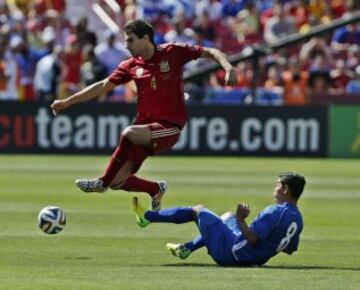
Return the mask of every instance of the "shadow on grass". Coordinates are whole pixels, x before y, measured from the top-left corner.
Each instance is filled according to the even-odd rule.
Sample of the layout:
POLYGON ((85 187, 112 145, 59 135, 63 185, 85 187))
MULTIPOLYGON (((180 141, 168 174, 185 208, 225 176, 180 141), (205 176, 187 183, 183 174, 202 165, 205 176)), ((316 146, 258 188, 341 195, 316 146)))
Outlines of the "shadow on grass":
POLYGON ((191 263, 181 263, 175 264, 163 264, 159 266, 170 267, 194 267, 205 268, 209 267, 228 268, 257 268, 266 269, 273 270, 271 269, 296 270, 303 270, 307 271, 316 270, 332 270, 353 271, 360 271, 360 268, 335 267, 329 266, 314 266, 308 265, 304 266, 300 265, 293 265, 273 266, 265 265, 265 266, 243 267, 222 267, 215 264, 211 264, 191 263))
POLYGON ((309 266, 293 265, 273 266, 266 265, 261 267, 261 268, 268 269, 277 269, 296 270, 334 270, 353 271, 360 271, 360 268, 349 268, 345 267, 327 266, 315 266, 307 265, 309 266))
POLYGON ((203 267, 217 267, 219 266, 215 264, 211 264, 193 263, 181 263, 175 264, 176 263, 172 264, 163 264, 159 266, 172 267, 203 267))

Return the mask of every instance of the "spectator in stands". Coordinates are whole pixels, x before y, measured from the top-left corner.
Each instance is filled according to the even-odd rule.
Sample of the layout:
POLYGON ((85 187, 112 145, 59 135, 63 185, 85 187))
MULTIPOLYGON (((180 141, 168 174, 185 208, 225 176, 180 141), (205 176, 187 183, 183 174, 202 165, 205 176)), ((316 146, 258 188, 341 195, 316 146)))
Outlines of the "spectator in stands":
POLYGON ((347 50, 346 61, 346 65, 349 69, 354 70, 360 62, 360 46, 352 46, 347 50))
POLYGON ((290 2, 291 6, 292 15, 295 17, 296 25, 300 33, 303 28, 301 27, 303 27, 309 23, 309 15, 307 8, 306 1, 302 0, 298 1, 292 1, 290 2))
MULTIPOLYGON (((113 70, 115 70, 119 63, 126 59, 130 57, 130 54, 123 44, 117 41, 116 40, 116 36, 111 30, 105 30, 105 41, 96 46, 94 51, 97 59, 100 63, 104 64, 107 74, 111 74, 113 70)), ((107 97, 112 99, 116 96, 121 96, 120 99, 123 99, 124 95, 124 86, 117 86, 107 97)))
MULTIPOLYGON (((312 28, 321 24, 319 20, 315 17, 313 15, 309 15, 307 18, 307 21, 299 26, 299 22, 298 25, 299 28, 298 31, 300 34, 305 34, 309 32, 312 28)), ((306 12, 307 14, 307 11, 306 12)), ((297 20, 298 22, 298 19, 297 20)))
POLYGON ((35 5, 35 9, 37 13, 37 14, 41 15, 45 13, 45 11, 50 10, 54 10, 61 14, 62 13, 65 11, 66 7, 66 0, 36 0, 35 5))
POLYGON ((325 0, 309 0, 308 2, 307 9, 310 15, 313 16, 318 19, 320 23, 325 23, 329 21, 329 16, 330 14, 329 7, 325 0))
POLYGON ((338 50, 347 50, 351 45, 358 46, 360 43, 360 30, 358 25, 356 24, 350 24, 336 30, 333 36, 332 43, 332 45, 333 49, 338 50))
POLYGON ((40 23, 40 27, 39 28, 40 30, 44 29, 44 27, 50 26, 54 28, 56 37, 55 36, 56 44, 61 45, 66 45, 66 41, 68 37, 73 29, 73 28, 67 19, 58 12, 55 10, 50 9, 45 12, 42 23, 40 23))
POLYGON ((228 16, 235 17, 239 12, 240 11, 245 8, 246 2, 246 0, 222 0, 223 10, 222 12, 223 16, 228 16))
POLYGON ((99 61, 105 65, 106 69, 109 74, 117 67, 120 62, 130 57, 130 55, 128 51, 124 45, 116 40, 116 35, 110 30, 106 30, 104 34, 105 36, 105 42, 100 43, 99 45, 95 47, 95 54, 99 61))
POLYGON ((85 47, 85 45, 89 44, 93 46, 94 48, 97 44, 97 39, 96 34, 88 29, 88 20, 86 16, 80 18, 75 26, 75 33, 77 37, 81 48, 85 47))
POLYGON ((193 41, 193 37, 194 31, 190 28, 186 27, 186 21, 185 16, 181 14, 174 18, 172 22, 172 26, 168 32, 166 33, 164 37, 166 42, 178 42, 187 43, 193 41))
POLYGON ((65 49, 64 57, 63 80, 64 89, 66 94, 70 94, 78 90, 79 90, 80 78, 80 69, 82 62, 82 53, 78 39, 76 35, 72 34, 67 39, 67 43, 65 49))
POLYGON ((314 72, 329 73, 332 68, 331 61, 331 59, 326 58, 326 56, 321 53, 320 53, 318 54, 317 54, 313 61, 313 62, 310 67, 310 72, 312 73, 314 72))
POLYGON ((182 1, 176 0, 167 0, 163 2, 165 4, 163 8, 162 9, 162 14, 165 14, 172 18, 173 18, 180 14, 184 14, 184 15, 187 20, 191 20, 194 19, 194 5, 193 0, 180 0, 182 1))
POLYGON ((237 88, 250 88, 252 83, 253 77, 253 70, 250 62, 241 62, 236 66, 237 82, 235 86, 237 88))
POLYGON ((288 35, 297 31, 295 17, 288 15, 286 15, 283 7, 281 3, 276 3, 273 8, 274 16, 269 19, 268 20, 265 25, 264 32, 264 37, 267 43, 271 44, 275 44, 280 39, 288 35))
POLYGON ((347 10, 347 6, 350 1, 346 0, 345 1, 339 0, 330 0, 330 4, 331 14, 335 17, 333 18, 338 18, 342 16, 347 10))
POLYGON ((329 92, 329 88, 331 87, 331 78, 330 76, 331 64, 329 64, 329 60, 325 59, 325 58, 322 54, 318 54, 315 59, 313 64, 311 65, 310 70, 309 82, 310 92, 311 95, 321 94, 325 94, 329 92))
POLYGON ((204 36, 206 40, 211 41, 215 41, 216 35, 214 25, 212 21, 210 19, 208 15, 209 14, 204 13, 204 14, 198 16, 196 20, 194 21, 193 25, 194 33, 196 29, 197 30, 201 30, 202 31, 202 35, 204 36))
POLYGON ((214 47, 214 42, 207 38, 206 35, 206 31, 200 26, 195 26, 193 32, 193 40, 188 43, 190 43, 194 45, 197 45, 209 47, 214 47))
POLYGON ((10 27, 12 26, 14 21, 13 17, 10 12, 10 10, 6 2, 2 1, 1 3, 0 1, 0 24, 1 26, 6 25, 10 27))
POLYGON ((222 12, 223 7, 221 2, 217 0, 199 0, 201 1, 196 1, 195 6, 195 13, 197 18, 201 17, 202 15, 206 14, 211 22, 213 23, 219 21, 223 15, 222 12))
POLYGON ((355 72, 355 78, 350 81, 349 82, 346 87, 345 91, 348 93, 355 94, 360 94, 360 65, 356 67, 355 72))
POLYGON ((284 88, 283 103, 286 105, 305 105, 309 103, 308 84, 308 79, 309 77, 307 72, 302 70, 301 69, 299 61, 295 58, 292 58, 289 62, 289 68, 282 73, 282 79, 284 88))
POLYGON ((55 31, 53 27, 49 26, 48 26, 42 31, 41 36, 41 44, 40 44, 42 47, 40 49, 41 54, 44 56, 48 54, 52 53, 55 45, 56 39, 55 31))
POLYGON ((10 52, 6 50, 7 48, 7 40, 3 38, 0 41, 0 100, 18 100, 18 94, 16 86, 17 69, 15 60, 12 56, 10 52))
POLYGON ((22 15, 27 16, 32 7, 34 0, 14 0, 9 2, 12 2, 14 4, 17 9, 21 11, 22 15))
POLYGON ((19 36, 14 36, 10 41, 10 46, 14 54, 17 65, 18 75, 18 87, 19 99, 25 101, 35 101, 35 96, 33 83, 33 79, 37 62, 44 56, 44 52, 37 49, 33 47, 29 46, 27 40, 19 36))
POLYGON ((330 46, 327 44, 325 39, 320 37, 315 37, 313 38, 312 38, 306 43, 301 47, 299 55, 300 55, 300 60, 305 64, 312 63, 317 56, 321 54, 322 55, 323 55, 326 60, 328 60, 332 59, 332 52, 330 46))
POLYGON ((233 29, 237 36, 238 42, 244 42, 248 38, 255 38, 260 36, 258 36, 260 29, 260 23, 259 19, 258 12, 254 3, 250 1, 246 6, 246 8, 242 10, 238 13, 234 19, 233 25, 233 29))
POLYGON ((51 53, 41 58, 37 64, 34 79, 34 83, 35 91, 37 96, 37 100, 41 102, 51 102, 58 98, 58 92, 59 84, 61 80, 61 70, 63 66, 63 50, 60 46, 56 46, 51 53))
POLYGON ((350 70, 348 70, 343 59, 338 59, 335 63, 335 68, 330 71, 330 75, 332 83, 332 86, 330 92, 334 94, 343 94, 347 85, 352 78, 352 74, 350 70))
POLYGON ((136 0, 135 3, 136 3, 137 17, 141 19, 148 19, 146 20, 151 21, 156 18, 157 18, 160 12, 160 7, 164 6, 163 5, 163 0, 136 0))
POLYGON ((138 13, 137 11, 138 9, 137 8, 136 1, 134 0, 126 0, 125 3, 125 7, 123 15, 124 19, 124 23, 126 23, 130 21, 134 20, 138 18, 137 13, 138 13))
POLYGON ((264 83, 264 88, 268 91, 282 95, 283 93, 283 89, 281 85, 281 76, 279 68, 279 67, 276 63, 270 65, 267 70, 267 75, 266 79, 264 83))
POLYGON ((107 77, 108 74, 106 68, 97 58, 91 45, 88 45, 84 47, 83 52, 83 57, 84 61, 81 67, 81 81, 83 85, 83 87, 86 87, 107 77))
POLYGON ((331 86, 331 79, 329 73, 325 72, 319 72, 314 72, 310 73, 309 82, 310 94, 313 98, 315 94, 328 94, 329 90, 331 86))

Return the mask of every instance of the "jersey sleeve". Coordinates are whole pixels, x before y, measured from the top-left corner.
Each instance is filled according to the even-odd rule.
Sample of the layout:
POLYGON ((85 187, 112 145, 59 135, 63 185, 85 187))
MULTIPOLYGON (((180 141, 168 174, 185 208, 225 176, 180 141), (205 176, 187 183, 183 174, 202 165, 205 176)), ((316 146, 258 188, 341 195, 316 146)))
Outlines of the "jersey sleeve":
POLYGON ((293 252, 297 251, 299 243, 299 235, 295 235, 291 240, 291 241, 287 247, 285 248, 288 250, 292 252, 293 252))
POLYGON ((176 51, 175 55, 176 55, 181 62, 182 66, 188 62, 196 59, 200 57, 203 51, 203 47, 197 45, 193 46, 183 43, 174 43, 174 48, 176 51))
POLYGON ((268 208, 264 209, 252 223, 250 227, 252 231, 254 231, 260 240, 265 240, 276 225, 278 220, 278 216, 277 212, 274 207, 266 207, 268 208))
POLYGON ((109 81, 117 85, 123 84, 128 82, 132 80, 132 78, 129 72, 129 63, 126 61, 124 61, 119 64, 119 65, 111 74, 109 77, 109 81))

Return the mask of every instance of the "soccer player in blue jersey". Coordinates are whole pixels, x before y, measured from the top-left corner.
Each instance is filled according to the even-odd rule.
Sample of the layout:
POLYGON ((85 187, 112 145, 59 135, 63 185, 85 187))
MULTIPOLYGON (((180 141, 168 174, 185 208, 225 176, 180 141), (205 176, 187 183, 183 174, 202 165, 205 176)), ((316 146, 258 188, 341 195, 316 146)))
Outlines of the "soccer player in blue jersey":
POLYGON ((225 266, 248 266, 263 265, 272 257, 281 252, 292 254, 298 247, 300 234, 303 228, 302 216, 297 206, 298 200, 303 191, 306 182, 304 177, 296 173, 286 172, 280 174, 273 194, 276 204, 265 208, 249 226, 246 221, 250 211, 249 205, 243 203, 238 205, 235 215, 229 212, 219 217, 214 213, 200 205, 192 207, 177 207, 154 211, 146 210, 139 205, 137 197, 133 197, 133 209, 136 216, 137 224, 141 227, 145 227, 151 223, 174 223, 178 224, 195 221, 201 234, 193 240, 184 244, 167 244, 167 248, 177 257, 184 259, 201 247, 206 246, 209 254, 218 265, 225 266))

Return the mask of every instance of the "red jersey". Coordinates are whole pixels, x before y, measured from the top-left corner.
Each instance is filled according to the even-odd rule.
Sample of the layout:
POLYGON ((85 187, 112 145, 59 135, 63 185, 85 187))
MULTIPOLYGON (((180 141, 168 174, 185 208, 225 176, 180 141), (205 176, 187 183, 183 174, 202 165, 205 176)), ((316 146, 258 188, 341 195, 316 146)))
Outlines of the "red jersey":
POLYGON ((202 53, 203 48, 199 46, 190 46, 186 44, 178 43, 170 43, 157 46, 154 55, 151 59, 144 61, 141 57, 131 58, 120 63, 110 76, 109 79, 114 84, 119 85, 134 80, 136 84, 138 93, 138 102, 136 123, 145 123, 159 121, 164 121, 178 126, 181 128, 185 125, 187 117, 185 107, 184 92, 182 76, 182 69, 183 65, 192 60, 199 58, 202 53))

